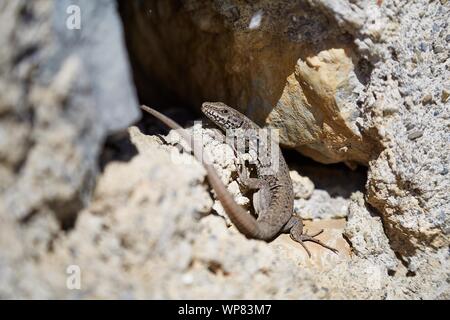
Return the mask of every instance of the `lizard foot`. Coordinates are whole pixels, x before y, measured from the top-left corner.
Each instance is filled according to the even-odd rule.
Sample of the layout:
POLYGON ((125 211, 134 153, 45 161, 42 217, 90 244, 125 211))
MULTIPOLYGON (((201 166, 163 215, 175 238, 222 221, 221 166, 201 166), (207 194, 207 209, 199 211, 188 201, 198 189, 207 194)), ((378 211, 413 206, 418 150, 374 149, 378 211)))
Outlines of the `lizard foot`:
POLYGON ((325 248, 329 249, 330 250, 336 254, 338 254, 338 250, 327 245, 320 240, 315 238, 315 237, 323 232, 323 229, 313 234, 309 235, 306 229, 304 233, 302 229, 299 233, 297 228, 291 228, 290 233, 290 237, 295 241, 299 242, 303 247, 307 253, 310 258, 311 258, 311 254, 309 250, 305 245, 304 242, 306 241, 310 241, 318 244, 325 248))

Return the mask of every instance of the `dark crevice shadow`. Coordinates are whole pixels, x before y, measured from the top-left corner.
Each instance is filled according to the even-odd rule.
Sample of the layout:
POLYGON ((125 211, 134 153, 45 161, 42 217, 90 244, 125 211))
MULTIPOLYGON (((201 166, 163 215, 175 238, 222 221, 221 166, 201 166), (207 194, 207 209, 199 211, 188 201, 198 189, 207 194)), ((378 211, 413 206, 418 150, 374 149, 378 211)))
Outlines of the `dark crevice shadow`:
POLYGON ((365 186, 367 179, 367 167, 359 166, 354 170, 351 169, 344 164, 340 163, 336 164, 322 164, 315 161, 300 154, 294 150, 283 150, 283 153, 290 168, 297 170, 300 175, 308 177, 314 184, 316 189, 321 189, 327 191, 331 197, 342 197, 348 199, 352 193, 358 191, 365 192, 365 186))
POLYGON ((111 135, 106 139, 102 150, 99 159, 99 166, 102 173, 108 163, 113 161, 126 162, 130 161, 137 153, 137 149, 132 143, 130 139, 129 134, 127 130, 122 130, 111 135))
POLYGON ((360 83, 364 85, 364 86, 368 85, 369 82, 371 78, 371 74, 373 69, 373 65, 367 60, 363 58, 357 60, 353 57, 353 62, 355 66, 354 72, 360 83))
MULTIPOLYGON (((105 142, 99 158, 99 165, 101 172, 103 172, 107 164, 114 161, 127 162, 137 155, 138 151, 131 141, 129 134, 128 129, 125 129, 108 136, 105 142)), ((161 108, 155 107, 155 108, 177 122, 183 127, 189 127, 193 125, 194 121, 202 119, 202 115, 194 112, 186 108, 178 107, 161 108)), ((142 116, 138 121, 130 125, 138 127, 141 132, 146 135, 153 135, 166 134, 170 131, 169 128, 156 118, 142 111, 142 116)))
MULTIPOLYGON (((187 107, 181 106, 167 107, 161 108, 161 107, 148 104, 150 106, 167 116, 179 124, 184 128, 189 127, 193 125, 195 121, 201 120, 204 118, 201 113, 196 112, 191 109, 187 107)), ((141 132, 147 135, 153 135, 157 134, 166 133, 170 131, 168 127, 159 120, 142 110, 142 117, 140 121, 134 124, 139 128, 141 132)))

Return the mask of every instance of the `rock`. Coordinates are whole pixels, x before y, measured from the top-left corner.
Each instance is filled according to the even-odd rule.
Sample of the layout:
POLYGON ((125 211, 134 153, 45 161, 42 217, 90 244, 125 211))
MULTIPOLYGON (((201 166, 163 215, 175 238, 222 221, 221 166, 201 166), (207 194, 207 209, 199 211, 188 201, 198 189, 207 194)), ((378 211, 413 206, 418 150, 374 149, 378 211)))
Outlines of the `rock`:
POLYGON ((349 203, 348 200, 341 197, 331 197, 327 191, 321 190, 314 190, 310 198, 306 200, 304 199, 299 199, 294 202, 294 211, 298 214, 304 219, 311 219, 342 218, 347 216, 349 203))
MULTIPOLYGON (((432 190, 447 190, 447 183, 440 174, 441 164, 448 162, 449 152, 444 146, 448 105, 434 99, 448 78, 445 52, 436 52, 436 48, 445 47, 445 34, 441 30, 450 9, 435 2, 425 9, 424 4, 410 3, 400 6, 389 2, 380 6, 368 1, 358 1, 356 6, 347 1, 334 2, 317 0, 294 3, 287 1, 272 5, 267 3, 241 5, 236 1, 226 6, 218 0, 198 10, 193 0, 176 7, 170 0, 149 15, 142 15, 149 8, 155 9, 151 0, 140 2, 123 2, 121 8, 127 32, 127 42, 134 61, 138 88, 148 84, 139 80, 152 79, 159 84, 163 83, 180 98, 198 107, 203 100, 220 100, 240 109, 260 124, 279 128, 281 143, 323 163, 341 162, 362 164, 369 167, 368 200, 385 219, 389 237, 401 256, 410 257, 427 247, 446 247, 449 238, 443 234, 444 224, 437 208, 449 202, 446 195, 432 190), (429 119, 435 109, 445 111, 438 119, 429 119), (403 132, 404 123, 414 127, 413 131, 403 132), (251 24, 253 17, 258 17, 258 23, 251 24), (432 32, 434 39, 429 39, 428 32, 432 32), (407 9, 405 17, 399 13, 407 9)), ((159 99, 154 93, 143 99, 159 99)))
POLYGON ((417 130, 415 131, 414 131, 408 134, 408 139, 413 140, 414 140, 423 136, 423 131, 421 130, 417 130))
MULTIPOLYGON (((282 258, 289 248, 282 244, 271 246, 262 241, 249 240, 236 231, 229 232, 223 219, 212 214, 199 220, 198 212, 212 206, 206 187, 203 183, 205 173, 197 163, 197 170, 192 162, 173 164, 171 151, 177 148, 162 145, 154 136, 144 136, 133 126, 129 132, 140 153, 128 163, 113 162, 107 166, 96 187, 92 204, 82 211, 72 232, 61 236, 47 255, 41 255, 39 260, 15 266, 16 270, 27 267, 35 270, 34 279, 24 278, 27 283, 41 283, 39 291, 27 286, 19 293, 12 283, 21 272, 10 273, 2 272, 3 281, 0 287, 0 297, 19 296, 23 297, 98 298, 126 297, 131 298, 181 298, 202 296, 235 298, 262 297, 294 297, 329 296, 326 290, 317 291, 308 271, 302 272, 291 272, 303 255, 296 253, 290 253, 291 260, 282 258), (82 271, 82 290, 66 290, 65 271, 69 265, 77 265, 82 271), (256 291, 248 290, 256 286, 256 291)), ((6 241, 16 239, 10 231, 5 237, 0 237, 2 248, 6 241)), ((191 156, 185 154, 186 161, 191 156)), ((14 264, 10 260, 8 266, 14 264)))
MULTIPOLYGON (((201 7, 194 1, 118 1, 128 51, 126 55, 115 0, 78 1, 82 18, 81 30, 66 28, 67 8, 71 1, 5 1, 0 7, 0 173, 0 298, 79 299, 117 298, 126 299, 205 299, 450 299, 449 219, 448 136, 450 109, 442 89, 448 87, 448 52, 435 52, 439 45, 446 48, 446 26, 449 8, 436 2, 395 2, 306 0, 273 2, 214 1, 201 7), (128 68, 129 55, 140 99, 163 106, 182 101, 183 105, 197 106, 204 100, 220 100, 239 108, 261 124, 279 128, 283 144, 323 163, 344 162, 349 168, 303 163, 298 155, 287 156, 296 193, 295 208, 305 218, 305 230, 312 234, 324 229, 318 238, 339 250, 338 255, 312 242, 304 244, 313 253, 310 260, 302 246, 283 233, 270 242, 248 239, 229 223, 205 178, 205 169, 187 152, 182 152, 176 133, 172 131, 166 136, 144 135, 142 129, 161 134, 157 122, 147 119, 119 134, 135 153, 98 164, 106 137, 128 126, 139 117, 134 86, 128 68), (73 280, 80 270, 80 288, 72 288, 73 280), (368 168, 366 187, 360 185, 366 176, 359 164, 368 168), (425 43, 427 50, 420 50, 419 43, 425 43)), ((250 210, 250 194, 243 194, 236 182, 236 163, 231 148, 213 139, 215 130, 194 125, 189 130, 204 137, 203 142, 223 182, 239 203, 250 210)))
MULTIPOLYGON (((0 88, 0 177, 2 184, 0 191, 0 212, 2 241, 0 247, 0 276, 1 280, 0 297, 44 298, 55 297, 55 289, 44 275, 46 266, 38 265, 36 261, 49 254, 53 247, 55 239, 72 227, 80 211, 88 203, 98 170, 98 160, 105 138, 114 131, 125 128, 139 117, 136 97, 131 81, 131 76, 122 37, 122 28, 113 1, 104 0, 100 2, 78 1, 82 17, 81 29, 69 29, 66 24, 69 14, 65 12, 72 1, 20 1, 2 2, 0 13, 0 88)), ((54 282, 66 283, 65 267, 55 273, 54 282)))
MULTIPOLYGON (((392 70, 399 68, 404 72, 398 74, 397 84, 411 92, 411 96, 407 99, 392 96, 392 102, 401 107, 400 116, 387 119, 377 116, 371 119, 377 124, 384 150, 370 165, 367 185, 368 189, 367 201, 377 210, 384 222, 384 227, 393 249, 403 259, 409 270, 416 272, 427 264, 423 253, 437 252, 439 248, 448 247, 449 239, 444 231, 449 222, 449 215, 441 212, 450 212, 447 195, 442 191, 449 188, 449 182, 439 174, 442 170, 443 165, 450 161, 449 149, 444 146, 448 140, 446 117, 450 112, 449 105, 434 97, 439 96, 440 92, 448 81, 448 71, 441 61, 441 53, 427 52, 423 59, 414 64, 407 62, 414 50, 409 44, 422 42, 427 31, 431 30, 434 24, 441 26, 445 23, 449 8, 435 3, 433 7, 424 8, 419 4, 407 3, 408 14, 398 21, 398 30, 387 37, 398 39, 394 59, 386 58, 381 65, 373 70, 372 76, 380 80, 373 81, 369 90, 391 92, 397 85, 386 81, 385 77, 390 75, 392 70), (420 12, 433 12, 433 14, 420 16, 420 12), (409 108, 402 109, 406 102, 409 108), (410 28, 414 23, 417 28, 410 28), (434 71, 430 72, 432 66, 434 71)), ((445 40, 445 33, 434 33, 432 41, 436 45, 442 45, 445 40)))
POLYGON ((300 176, 298 172, 294 170, 290 171, 290 176, 293 184, 294 192, 294 197, 297 199, 309 199, 312 194, 314 190, 314 185, 312 181, 307 177, 300 176))
POLYGON ((441 100, 443 103, 447 102, 450 96, 450 90, 445 88, 442 91, 441 100))
MULTIPOLYGON (((199 10, 194 1, 187 1, 181 7, 169 2, 153 11, 150 17, 142 15, 154 2, 149 0, 138 3, 123 2, 121 8, 127 32, 129 49, 134 61, 138 88, 147 85, 143 80, 148 79, 165 84, 168 90, 197 108, 203 100, 220 100, 243 111, 260 124, 279 128, 282 144, 323 163, 344 162, 366 165, 369 169, 366 200, 382 217, 387 235, 393 249, 403 260, 412 273, 426 265, 423 251, 431 255, 450 244, 444 231, 449 223, 448 179, 440 174, 443 164, 449 163, 448 128, 449 105, 437 97, 449 77, 446 52, 436 52, 436 48, 447 46, 443 27, 447 21, 449 8, 436 2, 426 3, 409 2, 401 5, 389 2, 379 6, 369 1, 309 1, 249 4, 213 2, 199 10), (254 16, 262 16, 259 22, 248 28, 254 16), (432 115, 439 109, 439 116, 432 115), (397 110, 393 114, 385 110, 397 110)), ((159 99, 153 91, 145 99, 159 99)))
MULTIPOLYGON (((53 241, 51 251, 39 250, 19 240, 18 225, 8 216, 2 216, 1 227, 8 227, 0 235, 0 249, 9 246, 15 250, 2 250, 0 296, 4 298, 13 297, 86 299, 91 298, 164 299, 209 297, 214 298, 274 298, 303 299, 310 298, 331 299, 344 298, 423 297, 434 298, 432 292, 440 292, 439 298, 448 297, 448 290, 436 274, 449 269, 433 262, 433 269, 411 278, 393 270, 398 263, 390 248, 379 219, 371 216, 365 205, 361 194, 354 195, 349 213, 346 233, 349 243, 341 236, 346 222, 342 219, 327 219, 316 222, 305 221, 305 228, 314 232, 323 228, 325 232, 319 236, 321 240, 339 249, 339 256, 313 243, 306 243, 314 256, 310 260, 300 244, 292 241, 288 235, 282 235, 270 243, 248 239, 233 228, 228 228, 222 217, 205 213, 210 212, 212 203, 204 180, 205 170, 186 153, 180 154, 176 145, 167 145, 155 136, 145 136, 134 126, 128 132, 139 153, 130 162, 112 162, 107 165, 96 186, 91 204, 80 213, 75 226, 70 233, 58 233, 59 226, 53 215, 48 215, 49 221, 31 220, 37 232, 39 224, 59 235, 57 241, 53 241), (70 266, 78 267, 81 272, 81 290, 66 290, 67 271, 70 266), (424 283, 440 286, 439 290, 427 285, 426 289, 411 291, 404 288, 424 287, 424 283), (355 257, 350 256, 349 242, 354 247, 355 257), (179 153, 178 162, 174 162, 174 153, 179 153), (32 252, 40 258, 33 259, 32 252), (437 279, 431 282, 430 277, 437 279)), ((172 132, 164 140, 169 142, 176 135, 172 132)), ((50 239, 41 239, 38 243, 46 245, 50 239)), ((213 149, 220 150, 221 144, 214 144, 213 149)))
POLYGON ((137 101, 133 90, 124 46, 120 39, 122 34, 120 21, 115 11, 114 2, 105 0, 95 4, 88 1, 79 1, 83 21, 80 29, 71 30, 66 26, 68 1, 49 2, 43 1, 16 1, 2 5, 1 22, 5 27, 0 37, 0 64, 2 93, 0 97, 0 132, 4 133, 0 139, 0 164, 3 174, 15 178, 4 192, 2 202, 4 212, 21 220, 36 214, 52 212, 65 227, 70 227, 80 210, 87 202, 97 170, 97 160, 106 136, 116 130, 125 128, 138 117, 137 101))
POLYGON ((422 98, 422 102, 425 106, 425 104, 429 104, 433 102, 433 96, 431 94, 427 94, 422 98))
POLYGON ((390 270, 395 270, 399 263, 392 249, 389 244, 389 241, 384 232, 381 218, 373 215, 366 206, 362 193, 358 192, 352 196, 352 201, 349 207, 349 212, 348 221, 344 231, 346 236, 352 244, 353 252, 360 257, 365 259, 372 260, 385 268, 384 273, 386 273, 390 270))
MULTIPOLYGON (((244 112, 261 125, 269 125, 279 129, 282 143, 324 163, 351 161, 365 164, 377 154, 377 144, 373 142, 370 136, 360 131, 356 121, 362 114, 356 102, 363 96, 364 83, 369 79, 371 57, 358 55, 352 43, 352 34, 364 34, 361 42, 368 48, 374 45, 370 37, 379 37, 386 17, 381 14, 377 6, 370 6, 370 10, 357 10, 344 0, 334 5, 325 1, 283 1, 276 4, 266 1, 258 5, 247 4, 241 5, 239 1, 233 1, 227 5, 220 1, 213 1, 199 11, 195 1, 188 1, 179 7, 174 0, 156 6, 152 0, 138 2, 121 1, 121 11, 124 18, 128 45, 135 67, 137 85, 145 95, 144 100, 162 99, 161 95, 148 89, 145 78, 167 85, 167 92, 173 92, 182 99, 197 107, 205 100, 223 101, 244 112), (364 25, 367 11, 378 24, 364 25), (259 23, 253 23, 258 16, 259 23), (240 14, 235 14, 237 7, 240 14)), ((371 49, 365 49, 370 56, 371 49)))

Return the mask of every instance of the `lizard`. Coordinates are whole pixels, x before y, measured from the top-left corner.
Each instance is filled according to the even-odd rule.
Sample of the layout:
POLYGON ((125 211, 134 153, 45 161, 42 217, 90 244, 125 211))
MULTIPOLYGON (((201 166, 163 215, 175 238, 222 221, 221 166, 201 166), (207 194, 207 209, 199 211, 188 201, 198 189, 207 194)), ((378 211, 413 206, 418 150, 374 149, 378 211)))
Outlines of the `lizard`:
MULTIPOLYGON (((292 183, 289 173, 289 169, 283 156, 277 144, 279 158, 278 170, 261 175, 261 166, 256 163, 257 178, 251 178, 243 168, 240 173, 240 183, 248 190, 256 190, 253 195, 253 206, 259 217, 256 218, 235 202, 234 198, 227 189, 213 166, 204 154, 202 158, 198 150, 194 150, 194 155, 203 165, 206 171, 209 183, 214 190, 221 204, 231 221, 242 234, 249 238, 271 241, 279 234, 289 232, 291 239, 300 243, 310 258, 312 254, 303 242, 308 241, 314 242, 336 253, 337 250, 327 245, 315 237, 323 232, 322 230, 310 235, 303 230, 303 223, 301 217, 293 214, 294 196, 292 183)), ((238 111, 220 102, 204 102, 201 109, 204 114, 222 130, 231 130, 242 129, 256 130, 260 128, 257 124, 238 111)), ((190 143, 193 138, 188 132, 177 123, 163 114, 143 104, 141 108, 161 121, 171 129, 175 129, 186 142, 190 143)))

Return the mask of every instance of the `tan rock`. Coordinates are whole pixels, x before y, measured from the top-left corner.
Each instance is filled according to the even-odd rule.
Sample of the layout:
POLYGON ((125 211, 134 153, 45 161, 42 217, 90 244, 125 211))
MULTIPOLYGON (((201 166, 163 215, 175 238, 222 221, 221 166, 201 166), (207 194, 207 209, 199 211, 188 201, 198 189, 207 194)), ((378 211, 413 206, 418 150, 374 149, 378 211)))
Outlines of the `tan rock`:
MULTIPOLYGON (((281 143, 295 149, 316 160, 325 163, 345 161, 367 164, 377 151, 369 136, 359 131, 355 120, 362 115, 355 101, 363 90, 363 85, 356 73, 363 73, 356 64, 361 60, 353 45, 336 24, 320 11, 320 3, 309 4, 286 1, 281 3, 261 2, 261 10, 233 1, 228 7, 219 2, 215 5, 208 4, 201 10, 196 10, 195 1, 187 1, 181 8, 169 0, 155 11, 150 0, 139 4, 130 2, 123 5, 123 12, 132 18, 125 21, 129 35, 129 47, 132 55, 139 63, 140 68, 136 72, 138 88, 148 85, 139 80, 148 78, 147 74, 168 86, 182 98, 197 107, 205 100, 217 100, 225 102, 244 112, 261 125, 267 125, 280 129, 281 143), (250 27, 253 17, 258 17, 259 25, 250 27), (153 9, 152 15, 142 14, 153 9)), ((353 13, 344 1, 341 8, 352 12, 352 22, 359 25, 364 15, 362 11, 353 13)), ((147 89, 143 91, 147 99, 155 99, 157 93, 147 89)))

